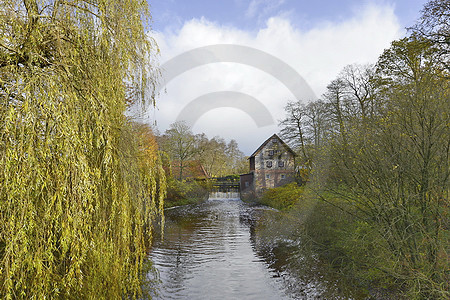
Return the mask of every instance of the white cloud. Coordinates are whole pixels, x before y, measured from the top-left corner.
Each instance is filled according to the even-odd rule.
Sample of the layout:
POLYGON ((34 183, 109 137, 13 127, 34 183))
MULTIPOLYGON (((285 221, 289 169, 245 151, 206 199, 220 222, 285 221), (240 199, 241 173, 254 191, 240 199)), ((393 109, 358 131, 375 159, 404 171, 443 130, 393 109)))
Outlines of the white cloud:
MULTIPOLYGON (((400 37, 403 33, 392 7, 369 5, 362 8, 350 19, 336 23, 325 23, 307 31, 296 28, 287 16, 276 16, 268 19, 265 27, 256 32, 249 32, 236 28, 226 27, 209 21, 204 18, 190 20, 177 32, 158 32, 154 35, 161 49, 161 64, 170 59, 189 50, 208 45, 223 44, 245 45, 263 51, 279 58, 295 69, 308 83, 318 97, 324 92, 328 83, 335 78, 339 71, 348 64, 375 62, 384 49, 389 47, 391 41, 400 37)), ((271 113, 276 122, 284 116, 283 108, 287 101, 294 98, 291 92, 275 78, 253 67, 234 63, 215 63, 197 67, 171 80, 166 86, 167 93, 162 93, 157 100, 158 111, 149 113, 152 120, 155 116, 161 133, 175 121, 180 111, 194 99, 207 93, 221 91, 234 91, 248 94, 259 100, 271 113)), ((194 132, 205 132, 209 137, 219 135, 227 139, 235 138, 247 156, 255 149, 270 135, 279 131, 276 125, 257 128, 251 117, 235 108, 217 108, 206 113, 195 123, 194 132)), ((253 1, 256 8, 254 13, 249 6, 249 14, 257 13, 257 8, 262 9, 261 3, 268 5, 269 1, 253 1)))

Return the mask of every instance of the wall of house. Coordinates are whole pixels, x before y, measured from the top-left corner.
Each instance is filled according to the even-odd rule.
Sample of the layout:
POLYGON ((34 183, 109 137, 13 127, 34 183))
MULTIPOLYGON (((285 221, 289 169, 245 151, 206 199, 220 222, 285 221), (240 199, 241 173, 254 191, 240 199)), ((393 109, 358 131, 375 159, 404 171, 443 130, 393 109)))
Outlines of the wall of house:
POLYGON ((251 172, 247 174, 240 175, 240 198, 243 200, 254 200, 256 196, 255 194, 254 185, 254 172, 251 172))
POLYGON ((250 171, 254 171, 255 169, 255 157, 250 157, 249 159, 250 167, 250 171))
POLYGON ((292 153, 291 154, 276 137, 271 140, 265 146, 255 157, 255 163, 254 180, 255 189, 258 193, 264 189, 277 187, 293 181, 295 172, 294 157, 292 153))
POLYGON ((254 177, 253 173, 248 173, 250 174, 246 174, 240 175, 240 190, 243 192, 247 190, 252 190, 253 188, 253 183, 254 177))

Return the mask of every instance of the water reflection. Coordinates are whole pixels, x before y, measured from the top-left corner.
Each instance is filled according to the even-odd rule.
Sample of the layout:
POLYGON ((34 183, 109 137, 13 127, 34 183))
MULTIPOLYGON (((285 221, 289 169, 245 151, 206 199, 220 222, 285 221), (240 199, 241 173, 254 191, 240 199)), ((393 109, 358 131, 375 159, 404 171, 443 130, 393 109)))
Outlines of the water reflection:
POLYGON ((299 248, 294 239, 290 240, 284 233, 295 231, 296 225, 292 222, 291 227, 281 220, 283 216, 277 211, 262 207, 250 207, 239 200, 210 200, 202 204, 175 208, 166 212, 166 225, 164 231, 164 241, 156 238, 150 257, 160 274, 159 294, 155 299, 312 299, 337 298, 349 298, 339 295, 340 291, 329 288, 330 284, 324 284, 320 276, 311 276, 311 274, 320 274, 319 270, 314 270, 311 264, 303 264, 299 248), (308 272, 300 271, 307 266, 308 272))

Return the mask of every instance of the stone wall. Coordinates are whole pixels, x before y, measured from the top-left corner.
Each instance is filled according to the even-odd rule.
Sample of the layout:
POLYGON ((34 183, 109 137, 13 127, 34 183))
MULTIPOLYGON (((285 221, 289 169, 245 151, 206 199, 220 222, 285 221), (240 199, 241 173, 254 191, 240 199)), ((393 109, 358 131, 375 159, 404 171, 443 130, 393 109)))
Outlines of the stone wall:
POLYGON ((295 173, 294 156, 278 139, 274 137, 256 154, 255 159, 254 184, 255 191, 259 193, 266 189, 277 187, 293 181, 295 173))

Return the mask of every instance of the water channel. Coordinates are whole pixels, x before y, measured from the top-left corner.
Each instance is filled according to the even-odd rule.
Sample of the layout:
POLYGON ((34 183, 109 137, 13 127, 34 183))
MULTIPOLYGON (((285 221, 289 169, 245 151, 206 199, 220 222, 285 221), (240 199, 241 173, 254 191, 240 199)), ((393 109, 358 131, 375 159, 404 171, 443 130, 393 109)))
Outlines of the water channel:
MULTIPOLYGON (((166 221, 163 239, 156 237, 150 256, 159 274, 158 295, 153 295, 153 299, 359 299, 358 294, 352 290, 341 286, 340 280, 321 271, 319 266, 305 261, 296 242, 286 237, 281 231, 293 231, 295 226, 287 229, 285 223, 280 227, 280 212, 266 207, 252 207, 239 200, 238 195, 222 194, 214 194, 204 203, 170 209, 165 211, 166 221)), ((149 277, 156 276, 151 273, 149 277)))

